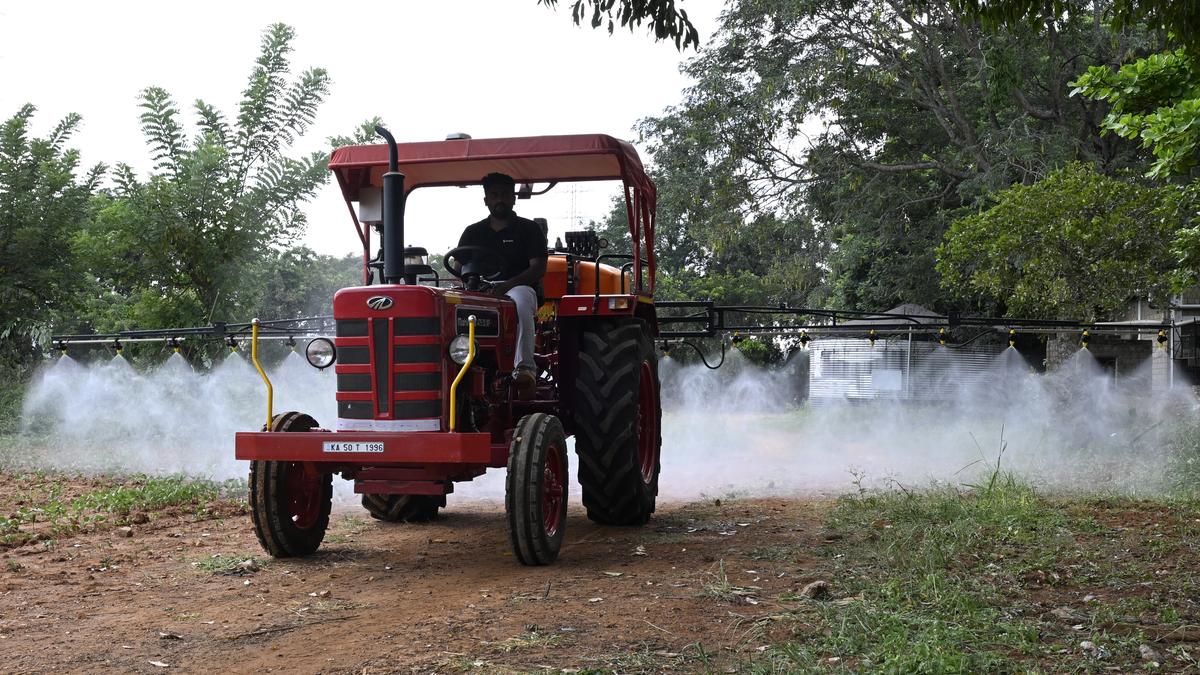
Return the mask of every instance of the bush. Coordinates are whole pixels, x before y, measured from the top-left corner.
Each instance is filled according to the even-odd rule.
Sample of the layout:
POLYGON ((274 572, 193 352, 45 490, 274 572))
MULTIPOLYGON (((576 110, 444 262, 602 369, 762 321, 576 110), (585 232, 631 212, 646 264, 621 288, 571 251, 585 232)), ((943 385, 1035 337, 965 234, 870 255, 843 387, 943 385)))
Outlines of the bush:
POLYGON ((19 430, 22 406, 32 370, 31 368, 18 366, 0 366, 0 436, 15 434, 19 430))
POLYGON ((1191 422, 1180 425, 1168 440, 1167 484, 1173 495, 1187 499, 1200 499, 1200 422, 1191 422))

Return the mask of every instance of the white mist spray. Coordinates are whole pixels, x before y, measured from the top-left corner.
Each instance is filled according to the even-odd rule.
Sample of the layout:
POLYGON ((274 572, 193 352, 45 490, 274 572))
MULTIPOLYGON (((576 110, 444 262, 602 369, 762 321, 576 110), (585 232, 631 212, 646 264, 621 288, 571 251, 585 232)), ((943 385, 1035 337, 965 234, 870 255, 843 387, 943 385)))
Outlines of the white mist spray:
MULTIPOLYGON (((1118 383, 1082 349, 1058 370, 1039 376, 1013 348, 1000 353, 982 378, 977 369, 958 368, 957 361, 968 357, 939 346, 924 363, 924 381, 937 388, 941 401, 921 404, 896 398, 865 401, 819 398, 796 410, 789 403, 796 388, 786 375, 745 366, 727 373, 663 362, 664 426, 662 495, 679 498, 731 495, 841 494, 858 484, 874 487, 893 483, 921 486, 933 481, 970 482, 997 466, 1043 486, 1062 491, 1158 492, 1166 486, 1166 442, 1198 409, 1190 388, 1150 388, 1149 361, 1118 383)), ((923 376, 914 366, 914 378, 923 376)))
MULTIPOLYGON (((26 398, 22 420, 28 447, 24 463, 70 471, 118 473, 142 472, 154 474, 183 473, 220 480, 246 476, 247 463, 234 460, 233 447, 234 432, 261 429, 266 419, 265 388, 257 372, 239 354, 231 353, 210 373, 196 373, 178 353, 150 372, 138 372, 120 355, 105 364, 86 367, 65 356, 39 373, 26 398)), ((275 411, 302 410, 332 423, 335 411, 333 374, 311 368, 294 352, 270 372, 276 391, 275 411)))
MULTIPOLYGON (((858 403, 824 398, 797 405, 797 369, 789 367, 768 371, 751 365, 735 350, 718 371, 665 358, 660 365, 664 406, 661 493, 664 500, 725 496, 795 495, 816 496, 846 492, 858 483, 920 485, 933 481, 969 482, 996 465, 1053 489, 1152 492, 1164 487, 1165 441, 1198 407, 1189 387, 1151 388, 1148 362, 1117 383, 1082 349, 1056 372, 1038 376, 1014 349, 999 354, 987 377, 956 370, 957 351, 935 347, 936 372, 925 378, 943 395, 940 403, 915 404, 895 399, 858 403)), ((233 352, 209 373, 198 373, 178 354, 151 371, 140 372, 119 356, 104 364, 84 366, 65 356, 39 373, 26 398, 23 421, 27 442, 21 465, 90 473, 181 473, 214 479, 245 478, 249 463, 234 460, 234 432, 260 429, 265 419, 265 389, 256 371, 243 357, 233 352)), ((293 352, 268 371, 275 386, 275 411, 300 410, 331 427, 337 414, 333 370, 318 371, 293 352)), ((471 482, 458 484, 450 502, 480 500, 502 504, 505 470, 495 469, 471 482)), ((349 481, 334 480, 340 499, 353 499, 349 481)), ((579 503, 578 484, 572 486, 572 502, 579 503)))

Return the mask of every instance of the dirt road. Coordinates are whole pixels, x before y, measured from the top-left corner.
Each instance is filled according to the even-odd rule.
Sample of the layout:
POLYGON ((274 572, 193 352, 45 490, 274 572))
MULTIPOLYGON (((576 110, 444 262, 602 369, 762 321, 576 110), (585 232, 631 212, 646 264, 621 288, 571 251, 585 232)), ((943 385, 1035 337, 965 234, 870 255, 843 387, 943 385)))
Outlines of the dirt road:
MULTIPOLYGON (((436 523, 398 525, 375 522, 361 509, 341 508, 319 553, 308 559, 273 560, 263 555, 244 509, 232 502, 198 515, 194 509, 133 514, 127 531, 118 522, 0 550, 0 654, 5 672, 408 672, 515 671, 612 669, 621 672, 688 671, 741 658, 775 637, 769 622, 760 621, 816 577, 821 518, 828 504, 780 500, 664 504, 645 529, 601 528, 573 509, 559 562, 547 568, 522 568, 510 554, 499 506, 453 502, 449 507, 436 523)), ((21 494, 0 489, 0 515, 12 512, 21 494)))

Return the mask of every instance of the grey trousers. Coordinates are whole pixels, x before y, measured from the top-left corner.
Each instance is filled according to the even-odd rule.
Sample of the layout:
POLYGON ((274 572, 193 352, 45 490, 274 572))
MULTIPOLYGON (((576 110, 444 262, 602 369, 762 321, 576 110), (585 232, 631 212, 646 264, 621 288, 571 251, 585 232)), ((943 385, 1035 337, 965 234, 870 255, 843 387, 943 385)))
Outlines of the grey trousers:
POLYGON ((537 309, 537 293, 532 287, 525 285, 513 287, 505 295, 514 301, 519 324, 516 345, 516 358, 515 369, 524 369, 536 372, 537 368, 534 355, 535 339, 535 313, 537 309))

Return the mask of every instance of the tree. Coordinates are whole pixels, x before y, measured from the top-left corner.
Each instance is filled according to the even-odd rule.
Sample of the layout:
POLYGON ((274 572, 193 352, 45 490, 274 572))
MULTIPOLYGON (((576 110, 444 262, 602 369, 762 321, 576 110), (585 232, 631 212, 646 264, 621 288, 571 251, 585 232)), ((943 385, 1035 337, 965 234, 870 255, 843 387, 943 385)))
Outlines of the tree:
POLYGON ((332 314, 333 295, 342 288, 362 283, 362 254, 351 254, 339 257, 318 254, 306 247, 295 247, 284 251, 272 252, 253 272, 251 282, 261 287, 262 293, 253 314, 264 318, 283 319, 332 314))
POLYGON ((1174 206, 1182 196, 1178 188, 1104 176, 1085 163, 1072 163, 1030 186, 1017 185, 994 195, 995 205, 954 222, 937 252, 942 284, 961 299, 984 299, 996 313, 1035 318, 1108 319, 1133 296, 1163 296, 1176 262, 1169 245, 1180 224, 1174 206))
MULTIPOLYGON (((1175 252, 1180 263, 1174 274, 1176 291, 1196 282, 1200 265, 1200 224, 1196 217, 1200 196, 1200 184, 1195 179, 1195 169, 1200 158, 1200 67, 1200 3, 1169 0, 1114 0, 1109 10, 1110 29, 1117 30, 1141 20, 1163 31, 1168 41, 1157 46, 1160 53, 1126 52, 1122 57, 1137 56, 1128 63, 1094 65, 1075 81, 1072 94, 1111 105, 1100 124, 1104 132, 1141 143, 1142 147, 1150 150, 1156 159, 1147 172, 1149 176, 1173 180, 1186 185, 1177 204, 1175 219, 1187 224, 1176 233, 1175 252), (1167 42, 1181 45, 1174 50, 1163 50, 1167 42)), ((1034 0, 993 0, 983 7, 978 0, 955 0, 956 5, 964 15, 983 17, 993 29, 1037 18, 1044 10, 1042 2, 1034 0)), ((1080 0, 1054 0, 1052 11, 1083 4, 1080 0)))
POLYGON ((29 126, 37 108, 28 104, 0 126, 0 365, 26 361, 35 352, 35 343, 45 335, 53 312, 73 305, 81 275, 71 251, 70 240, 90 219, 89 199, 106 169, 98 164, 79 177, 79 153, 65 146, 81 120, 77 114, 67 115, 45 138, 31 138, 29 126))
POLYGON ((1105 112, 1105 104, 1069 98, 1068 82, 1091 63, 1115 63, 1126 50, 1144 46, 1150 39, 1133 28, 1116 36, 1095 29, 1101 8, 1066 12, 1036 26, 1020 25, 1003 34, 986 33, 977 22, 958 19, 948 0, 739 0, 728 6, 711 46, 684 67, 699 83, 685 93, 684 102, 643 125, 644 132, 660 149, 654 161, 692 162, 718 168, 724 175, 715 185, 745 186, 727 195, 731 212, 769 212, 809 220, 833 248, 828 264, 832 302, 847 308, 880 309, 908 300, 946 311, 955 309, 933 273, 933 252, 958 210, 976 207, 990 193, 1016 183, 1030 184, 1071 160, 1089 161, 1109 174, 1143 162, 1135 147, 1119 138, 1101 135, 1096 125, 1105 112))
POLYGON ((232 120, 201 99, 194 104, 199 130, 190 140, 185 133, 177 105, 163 88, 149 87, 141 94, 142 128, 156 161, 153 174, 142 182, 126 164, 116 167, 116 189, 103 201, 95 223, 82 234, 77 245, 89 260, 98 284, 92 304, 118 309, 105 313, 110 320, 97 327, 109 329, 130 325, 195 324, 214 319, 239 319, 256 302, 254 285, 243 283, 245 271, 302 235, 306 222, 301 206, 327 178, 327 153, 321 150, 296 159, 284 155, 311 123, 328 90, 329 78, 322 68, 309 69, 292 79, 288 57, 295 31, 277 23, 264 32, 261 51, 243 94, 236 117, 232 120))
POLYGON ((1195 167, 1200 156, 1200 70, 1193 56, 1182 48, 1169 52, 1155 54, 1124 65, 1117 70, 1104 66, 1093 66, 1076 81, 1073 93, 1108 102, 1112 107, 1101 123, 1102 128, 1123 138, 1140 141, 1156 158, 1148 174, 1152 176, 1186 175, 1195 167))
MULTIPOLYGON (((1193 49, 1200 47, 1200 3, 1176 0, 1115 0, 1107 4, 1107 17, 1112 28, 1117 31, 1144 25, 1173 35, 1193 49)), ((987 27, 994 30, 1003 27, 1010 27, 1024 23, 1039 26, 1047 17, 1088 10, 1101 4, 1091 0, 952 0, 953 9, 965 17, 981 19, 987 27)))
MULTIPOLYGON (((572 5, 572 19, 577 25, 588 19, 593 29, 606 25, 610 36, 617 24, 631 30, 645 22, 657 40, 672 39, 679 50, 684 50, 689 46, 698 47, 699 39, 698 31, 689 19, 685 10, 677 9, 675 0, 575 0, 572 5)), ((553 8, 557 8, 558 0, 538 0, 538 4, 553 8)))

